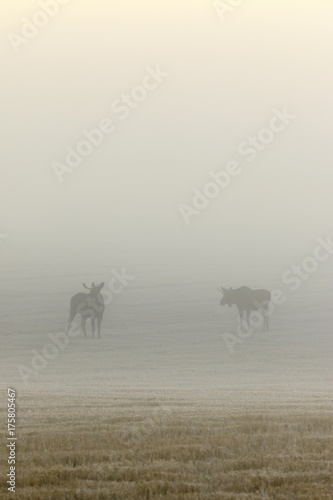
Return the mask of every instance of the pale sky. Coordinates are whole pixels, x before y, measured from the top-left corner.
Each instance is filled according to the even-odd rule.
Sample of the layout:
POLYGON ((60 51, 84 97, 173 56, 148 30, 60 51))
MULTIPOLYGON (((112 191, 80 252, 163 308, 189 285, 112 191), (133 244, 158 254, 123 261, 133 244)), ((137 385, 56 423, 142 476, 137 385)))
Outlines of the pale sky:
POLYGON ((2 78, 2 140, 0 233, 9 233, 0 246, 2 268, 40 264, 50 268, 77 262, 110 266, 112 262, 138 268, 154 263, 156 267, 168 265, 177 273, 184 268, 202 269, 234 265, 261 264, 270 268, 279 259, 278 266, 293 264, 295 255, 302 258, 311 252, 318 236, 325 236, 331 232, 333 170, 331 129, 332 117, 333 3, 329 1, 244 1, 220 19, 212 1, 169 0, 137 1, 70 0, 30 39, 18 44, 16 54, 9 33, 22 36, 23 18, 32 19, 41 9, 40 2, 29 0, 0 1, 2 78), (202 191, 210 179, 209 172, 224 169, 230 160, 237 160, 243 169, 220 194, 186 224, 180 212, 179 204, 192 205, 194 187, 202 191), (95 129, 103 118, 112 119, 115 128, 72 173, 65 174, 60 184, 51 165, 56 161, 65 163, 66 147, 75 148, 84 138, 83 131, 95 129), (238 145, 268 126, 276 108, 284 109, 296 116, 250 164, 237 150, 238 145), (112 109, 112 103, 142 84, 149 66, 168 74, 123 121, 112 109))

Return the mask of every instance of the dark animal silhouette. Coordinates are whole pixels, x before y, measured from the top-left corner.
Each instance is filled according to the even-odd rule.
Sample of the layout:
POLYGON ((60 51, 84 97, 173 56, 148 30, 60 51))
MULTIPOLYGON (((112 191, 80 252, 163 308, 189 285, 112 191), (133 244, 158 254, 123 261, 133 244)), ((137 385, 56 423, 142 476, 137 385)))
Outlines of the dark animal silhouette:
POLYGON ((81 327, 86 338, 87 336, 86 329, 85 327, 87 318, 91 318, 92 332, 92 337, 94 337, 96 319, 97 321, 97 325, 98 337, 100 338, 101 323, 103 316, 105 306, 103 297, 101 293, 104 283, 97 285, 92 282, 92 287, 87 287, 84 283, 83 286, 91 292, 87 293, 78 293, 72 297, 70 305, 70 313, 66 328, 66 333, 67 335, 74 317, 78 314, 81 316, 81 327))
POLYGON ((229 305, 229 307, 234 304, 238 309, 241 322, 242 324, 244 312, 246 315, 247 324, 249 325, 251 311, 256 311, 260 310, 262 312, 264 320, 263 325, 263 330, 267 331, 269 329, 268 314, 268 306, 271 299, 271 294, 268 290, 260 289, 253 290, 248 287, 244 286, 237 289, 233 289, 231 288, 228 290, 222 287, 218 290, 223 294, 220 304, 221 306, 225 305, 229 305))

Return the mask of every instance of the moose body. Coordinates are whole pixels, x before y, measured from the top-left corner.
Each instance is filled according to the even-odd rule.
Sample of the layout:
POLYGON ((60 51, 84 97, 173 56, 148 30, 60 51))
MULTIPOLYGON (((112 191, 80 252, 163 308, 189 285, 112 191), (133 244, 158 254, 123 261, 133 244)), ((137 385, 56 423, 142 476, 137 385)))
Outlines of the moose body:
POLYGON ((84 283, 83 286, 91 292, 87 293, 78 293, 72 297, 70 305, 70 313, 66 328, 66 333, 67 335, 74 318, 78 313, 81 317, 81 327, 85 337, 87 337, 86 328, 86 322, 87 318, 91 318, 92 332, 92 337, 94 337, 96 319, 97 321, 97 325, 98 337, 100 338, 101 321, 102 321, 104 310, 104 301, 101 290, 105 284, 95 285, 93 282, 91 287, 87 287, 84 283))
POLYGON ((268 290, 262 289, 251 289, 248 287, 244 286, 237 289, 233 289, 231 288, 228 290, 221 287, 219 290, 223 295, 220 304, 221 306, 225 305, 229 305, 229 307, 234 304, 237 308, 239 312, 241 323, 243 319, 245 312, 248 326, 249 324, 251 311, 260 311, 263 315, 263 329, 267 331, 269 327, 268 318, 268 308, 271 298, 271 294, 268 290))

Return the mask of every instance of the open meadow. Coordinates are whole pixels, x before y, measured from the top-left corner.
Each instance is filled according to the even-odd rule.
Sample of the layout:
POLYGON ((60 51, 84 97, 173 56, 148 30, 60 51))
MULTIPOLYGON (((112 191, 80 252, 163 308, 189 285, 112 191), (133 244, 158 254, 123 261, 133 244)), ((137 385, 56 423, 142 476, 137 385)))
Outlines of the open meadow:
MULTIPOLYGON (((6 402, 7 390, 4 381, 17 390, 17 496, 20 500, 157 499, 332 499, 333 458, 332 341, 329 296, 322 291, 320 276, 295 296, 290 295, 283 305, 273 313, 270 332, 256 331, 231 353, 223 338, 225 332, 236 333, 236 316, 233 310, 219 308, 217 287, 202 283, 198 286, 146 286, 139 277, 106 308, 101 339, 84 338, 82 333, 70 338, 65 348, 45 349, 62 330, 68 314, 68 301, 80 277, 52 278, 53 287, 49 288, 50 277, 34 281, 27 277, 7 282, 7 313, 3 315, 2 351, 4 362, 1 366, 2 398, 6 402), (16 297, 21 315, 15 315, 12 310, 11 295, 16 297), (42 358, 44 352, 54 353, 53 359, 42 358), (31 286, 35 293, 27 295, 31 286)), ((1 499, 12 498, 2 475, 1 499)), ((6 462, 6 447, 1 446, 2 464, 6 462)))
MULTIPOLYGON (((23 500, 94 499, 116 500, 169 499, 331 499, 333 486, 332 471, 333 434, 332 403, 323 392, 302 393, 265 391, 259 389, 246 391, 136 391, 63 391, 49 395, 45 391, 19 394, 18 498, 23 500)), ((2 481, 1 499, 10 499, 12 494, 6 492, 2 481)))

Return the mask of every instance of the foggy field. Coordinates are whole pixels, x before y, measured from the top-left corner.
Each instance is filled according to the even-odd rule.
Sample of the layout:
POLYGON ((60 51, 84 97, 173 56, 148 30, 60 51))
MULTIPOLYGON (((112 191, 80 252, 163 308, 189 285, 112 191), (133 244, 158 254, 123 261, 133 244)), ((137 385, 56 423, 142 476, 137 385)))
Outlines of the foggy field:
POLYGON ((333 1, 135 0, 13 0, 0 2, 1 53, 3 70, 2 95, 0 230, 0 377, 1 459, 0 500, 333 500, 333 266, 332 71, 328 63, 333 57, 333 1), (241 330, 238 312, 251 316, 253 330, 241 330), (269 330, 263 331, 259 308, 269 311, 269 330), (86 321, 87 336, 71 322, 79 326, 78 310, 86 321), (91 315, 98 329, 92 339, 91 315))
MULTIPOLYGON (((18 463, 19 472, 17 486, 20 500, 97 499, 111 500, 172 499, 286 499, 332 499, 332 465, 333 439, 332 402, 324 392, 265 391, 259 387, 250 390, 160 391, 83 390, 60 389, 51 395, 43 391, 19 392, 18 463)), ((1 496, 4 500, 13 497, 3 488, 1 496)))
MULTIPOLYGON (((19 365, 33 369, 33 352, 41 354, 45 346, 50 343, 49 333, 64 332, 70 296, 80 289, 79 276, 34 278, 26 276, 5 282, 8 304, 2 320, 5 327, 1 345, 5 361, 1 366, 2 394, 6 398, 7 385, 17 388, 17 458, 17 489, 21 500, 94 499, 257 499, 332 499, 333 431, 331 382, 332 378, 332 345, 330 297, 319 275, 304 285, 297 295, 289 294, 285 302, 270 318, 271 328, 269 332, 256 331, 231 353, 224 342, 223 333, 228 332, 236 334, 237 316, 233 309, 219 307, 219 295, 214 282, 200 283, 148 285, 140 275, 106 307, 101 339, 92 339, 89 327, 87 340, 82 333, 69 339, 69 344, 25 383, 17 370, 19 365), (10 296, 17 296, 16 307, 22 314, 14 316, 10 296)), ((11 498, 2 480, 3 499, 11 498)))
MULTIPOLYGON (((88 387, 100 389, 107 387, 128 389, 227 388, 286 388, 290 390, 331 389, 333 343, 332 326, 331 287, 326 284, 328 276, 318 275, 303 283, 297 293, 292 293, 278 281, 265 282, 263 278, 246 282, 254 288, 262 283, 269 289, 280 287, 286 295, 285 303, 276 307, 270 318, 270 329, 267 333, 258 329, 230 352, 223 336, 229 333, 237 336, 238 314, 235 307, 220 307, 219 280, 183 282, 166 280, 161 285, 149 284, 146 276, 137 274, 135 278, 105 309, 100 340, 91 338, 90 324, 87 328, 87 340, 80 331, 77 336, 69 338, 69 343, 64 349, 56 348, 48 335, 63 334, 68 316, 70 299, 73 294, 82 290, 81 275, 63 276, 43 276, 40 270, 33 269, 2 283, 7 295, 3 297, 4 309, 2 316, 2 351, 4 358, 0 371, 3 379, 24 390, 35 387, 88 387), (18 370, 19 364, 31 370, 36 359, 49 344, 53 344, 54 360, 37 361, 39 370, 23 379, 18 370)), ((84 277, 87 281, 108 279, 108 270, 93 270, 92 276, 84 277)))

